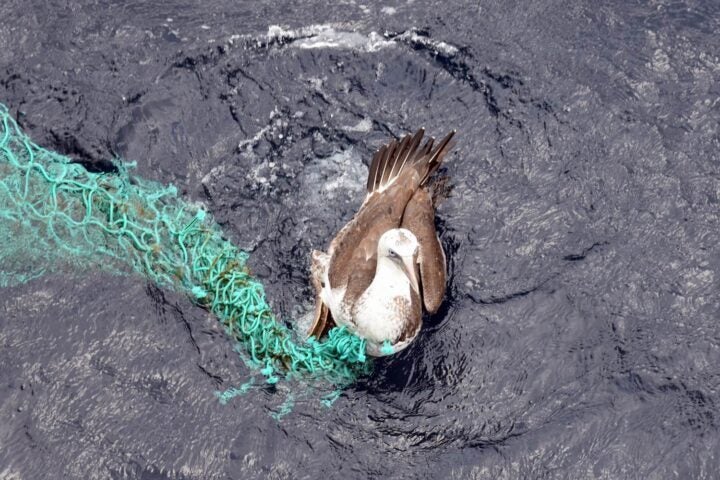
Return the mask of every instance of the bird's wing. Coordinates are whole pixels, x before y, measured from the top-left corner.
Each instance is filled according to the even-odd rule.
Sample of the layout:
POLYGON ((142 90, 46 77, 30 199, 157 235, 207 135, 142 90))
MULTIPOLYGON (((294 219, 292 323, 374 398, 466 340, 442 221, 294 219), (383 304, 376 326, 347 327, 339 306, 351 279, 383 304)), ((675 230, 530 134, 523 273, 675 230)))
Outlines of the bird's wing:
POLYGON ((335 323, 327 305, 322 300, 318 294, 316 301, 316 307, 315 316, 308 332, 309 337, 314 337, 318 339, 324 337, 327 332, 335 326, 335 323))
POLYGON ((340 232, 332 242, 328 279, 332 288, 345 287, 345 299, 351 305, 365 291, 374 278, 377 260, 377 247, 380 236, 388 230, 399 227, 404 209, 413 192, 413 179, 409 178, 382 193, 371 196, 348 224, 340 232))
POLYGON ((330 260, 328 275, 331 288, 346 287, 345 297, 351 305, 365 290, 371 283, 375 273, 377 258, 377 246, 380 236, 388 230, 399 227, 406 207, 416 190, 423 185, 437 168, 451 146, 450 141, 455 132, 447 135, 438 145, 433 148, 434 141, 431 137, 423 146, 422 141, 424 130, 420 129, 413 135, 407 135, 401 139, 392 141, 378 150, 374 156, 370 166, 367 187, 368 193, 359 210, 331 242, 329 250, 330 260))
POLYGON ((430 313, 435 313, 438 309, 444 296, 446 287, 446 258, 435 229, 434 210, 431 196, 425 187, 421 187, 416 191, 406 207, 402 220, 401 226, 413 232, 418 240, 419 246, 419 265, 421 285, 422 300, 426 310, 430 313))
POLYGON ((311 280, 316 292, 316 304, 314 318, 312 323, 308 331, 308 336, 313 336, 319 339, 325 335, 335 324, 329 309, 321 299, 321 293, 323 286, 323 277, 328 267, 329 257, 326 253, 317 250, 313 250, 311 257, 311 280))

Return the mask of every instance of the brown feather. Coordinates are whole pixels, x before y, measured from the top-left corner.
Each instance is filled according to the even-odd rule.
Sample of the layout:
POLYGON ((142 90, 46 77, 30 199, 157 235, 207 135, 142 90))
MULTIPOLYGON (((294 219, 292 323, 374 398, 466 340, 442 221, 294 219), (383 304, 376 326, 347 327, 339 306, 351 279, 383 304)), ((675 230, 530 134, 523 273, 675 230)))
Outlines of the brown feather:
POLYGON ((430 155, 425 161, 425 165, 421 165, 425 170, 421 181, 421 185, 424 186, 432 175, 439 167, 445 155, 453 146, 450 142, 456 131, 450 131, 434 150, 432 150, 432 139, 428 143, 428 151, 426 155, 430 155))
POLYGON ((320 338, 326 334, 335 324, 328 307, 322 302, 321 295, 324 273, 328 266, 329 257, 324 252, 313 250, 311 256, 311 281, 316 292, 316 304, 314 318, 307 335, 320 338))
POLYGON ((374 155, 369 170, 367 183, 366 187, 368 192, 372 192, 375 188, 376 179, 381 157, 384 153, 385 146, 382 146, 374 155))
POLYGON ((316 311, 314 320, 308 332, 308 336, 313 336, 318 339, 319 339, 326 335, 329 330, 335 326, 335 323, 330 312, 328 307, 324 303, 319 296, 316 299, 316 311))
POLYGON ((416 336, 422 325, 422 303, 418 293, 411 289, 409 309, 406 317, 408 320, 400 334, 399 338, 396 340, 400 342, 416 336))
POLYGON ((399 140, 394 140, 380 148, 373 157, 368 176, 367 189, 369 193, 388 187, 401 173, 408 163, 414 164, 423 158, 421 157, 427 154, 421 149, 418 149, 425 131, 420 129, 413 135, 406 135, 399 140))
POLYGON ((402 163, 404 159, 406 159, 410 152, 409 148, 411 144, 414 139, 407 134, 402 140, 398 148, 397 153, 392 160, 392 166, 390 170, 389 178, 393 178, 399 174, 402 163))
POLYGON ((445 256, 435 230, 434 217, 434 212, 431 195, 425 188, 419 188, 415 193, 405 209, 401 226, 413 232, 418 240, 419 246, 419 264, 422 298, 425 309, 430 313, 435 313, 442 302, 446 287, 446 271, 445 256))
MULTIPOLYGON (((429 178, 438 167, 449 149, 449 142, 455 132, 450 133, 433 149, 434 141, 431 137, 423 146, 424 129, 420 129, 413 135, 406 135, 400 140, 394 140, 383 146, 376 152, 370 166, 367 184, 368 193, 358 212, 338 233, 329 246, 328 279, 332 288, 346 287, 344 303, 353 305, 374 279, 377 261, 377 245, 381 235, 391 229, 409 225, 420 241, 423 260, 420 265, 423 296, 430 299, 423 301, 430 312, 436 310, 441 301, 445 286, 445 268, 443 262, 440 275, 433 276, 430 269, 439 268, 437 250, 442 251, 434 231, 434 210, 426 207, 427 192, 420 186, 427 184, 429 178), (430 239, 430 250, 423 253, 422 245, 426 237, 430 239), (420 213, 416 220, 409 220, 416 210, 420 213), (408 204, 414 196, 418 197, 412 205, 408 204)), ((326 316, 322 309, 316 309, 316 319, 326 316)), ((326 330, 319 325, 310 332, 326 330)))

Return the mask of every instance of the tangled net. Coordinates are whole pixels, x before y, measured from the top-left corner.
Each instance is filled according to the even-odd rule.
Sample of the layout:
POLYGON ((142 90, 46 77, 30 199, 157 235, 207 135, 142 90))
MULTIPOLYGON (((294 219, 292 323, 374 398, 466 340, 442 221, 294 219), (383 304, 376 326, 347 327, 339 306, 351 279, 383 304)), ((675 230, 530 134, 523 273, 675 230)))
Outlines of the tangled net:
POLYGON ((0 270, 0 286, 27 281, 43 274, 48 266, 60 264, 100 267, 116 273, 133 272, 142 274, 160 286, 185 292, 198 303, 214 313, 243 348, 250 363, 259 369, 270 384, 282 378, 312 378, 330 382, 335 385, 347 385, 369 370, 365 354, 365 342, 344 329, 335 328, 324 341, 298 339, 291 329, 274 317, 266 301, 263 286, 250 275, 245 265, 248 255, 229 242, 202 207, 179 199, 176 189, 131 176, 128 171, 132 164, 118 165, 118 173, 92 173, 67 157, 39 147, 22 132, 4 105, 0 104, 0 270))

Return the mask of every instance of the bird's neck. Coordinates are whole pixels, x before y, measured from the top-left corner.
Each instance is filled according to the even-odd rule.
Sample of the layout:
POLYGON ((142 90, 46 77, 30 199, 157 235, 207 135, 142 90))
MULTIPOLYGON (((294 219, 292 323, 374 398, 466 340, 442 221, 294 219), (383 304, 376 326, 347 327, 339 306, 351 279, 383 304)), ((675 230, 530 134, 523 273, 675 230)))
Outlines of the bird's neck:
POLYGON ((389 258, 385 257, 379 257, 377 263, 375 276, 372 283, 375 288, 387 288, 391 290, 394 290, 405 287, 410 285, 409 279, 403 269, 395 262, 389 258))

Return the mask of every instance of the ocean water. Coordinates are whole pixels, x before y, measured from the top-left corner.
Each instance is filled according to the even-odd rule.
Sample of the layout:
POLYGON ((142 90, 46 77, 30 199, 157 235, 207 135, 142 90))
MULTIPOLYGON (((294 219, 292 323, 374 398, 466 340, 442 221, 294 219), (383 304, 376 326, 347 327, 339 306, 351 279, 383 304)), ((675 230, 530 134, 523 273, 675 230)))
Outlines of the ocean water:
POLYGON ((450 178, 451 195, 437 210, 437 226, 450 263, 448 297, 438 314, 426 318, 421 335, 405 352, 376 362, 374 373, 346 389, 331 407, 304 398, 289 406, 293 386, 258 386, 223 406, 213 392, 246 383, 255 374, 238 356, 216 319, 186 298, 136 278, 68 270, 0 291, 0 479, 301 479, 305 478, 610 479, 720 478, 720 326, 719 273, 720 215, 720 6, 713 1, 593 2, 271 2, 205 1, 50 2, 6 0, 0 6, 0 97, 34 141, 99 171, 110 169, 113 157, 136 160, 142 177, 176 185, 187 199, 205 204, 235 243, 251 252, 250 268, 263 282, 276 314, 300 326, 313 301, 308 279, 310 249, 323 248, 361 203, 370 155, 385 141, 424 126, 434 137, 456 128, 459 142, 441 172, 450 178))

